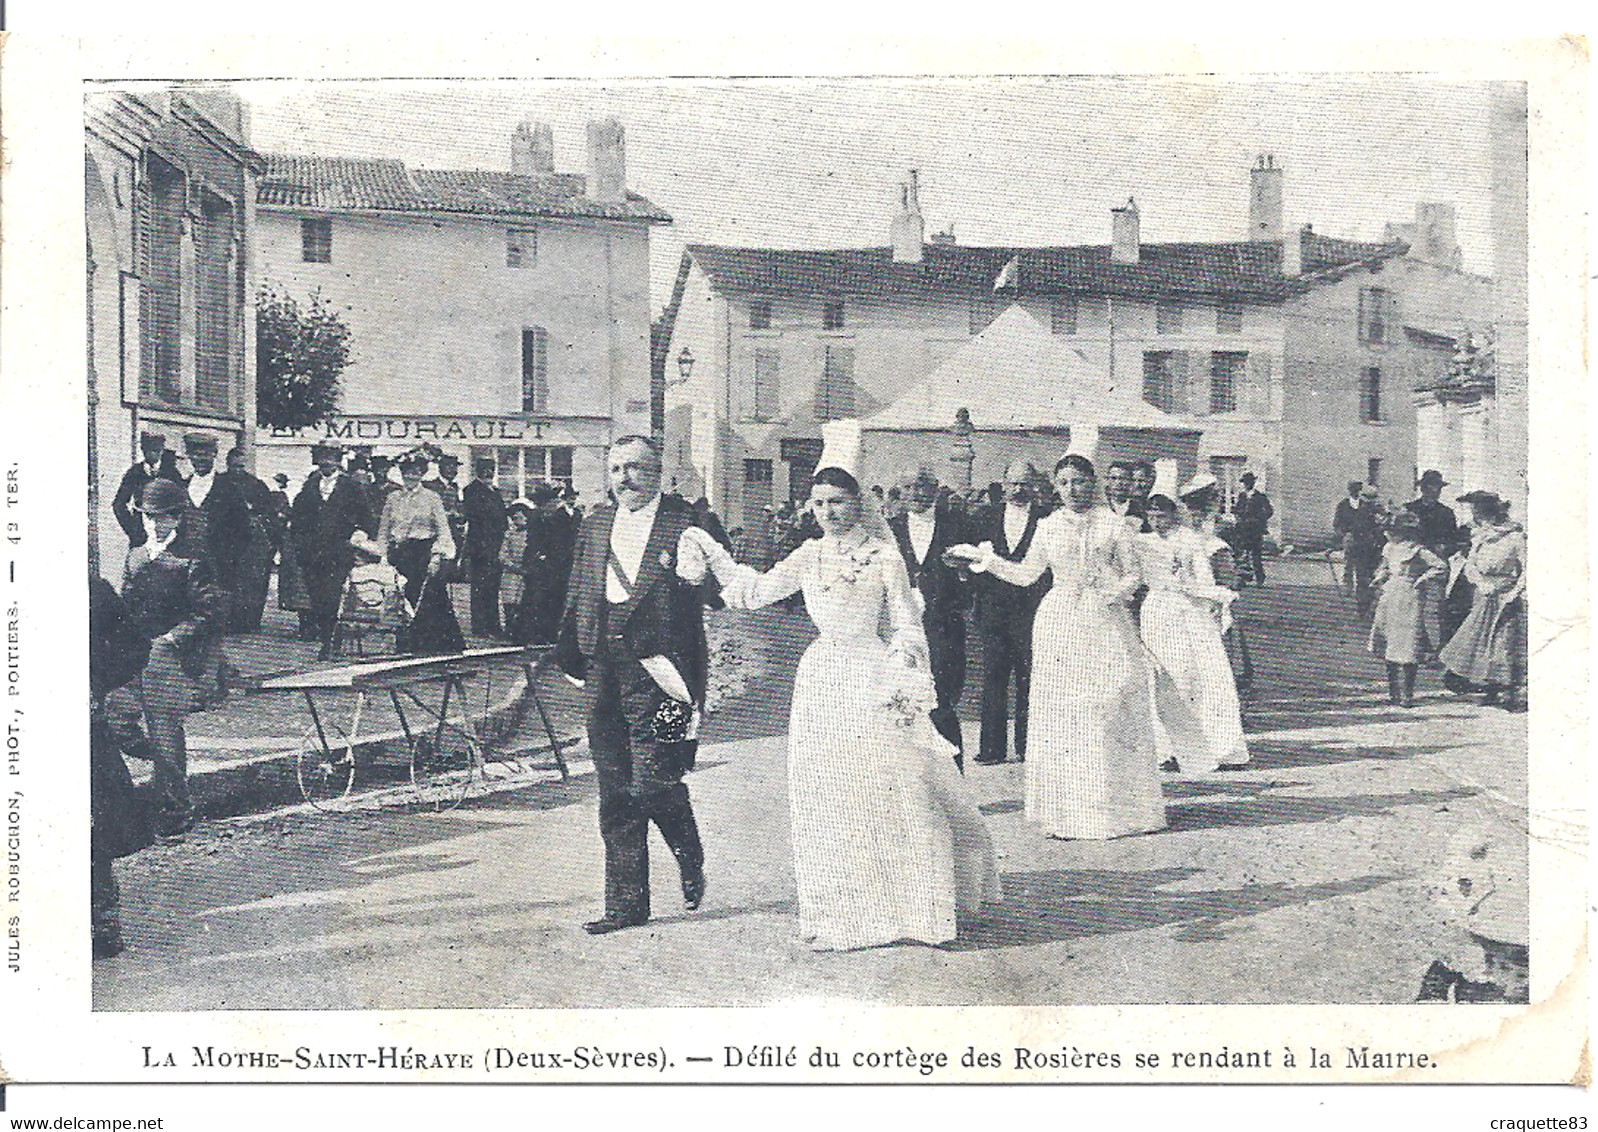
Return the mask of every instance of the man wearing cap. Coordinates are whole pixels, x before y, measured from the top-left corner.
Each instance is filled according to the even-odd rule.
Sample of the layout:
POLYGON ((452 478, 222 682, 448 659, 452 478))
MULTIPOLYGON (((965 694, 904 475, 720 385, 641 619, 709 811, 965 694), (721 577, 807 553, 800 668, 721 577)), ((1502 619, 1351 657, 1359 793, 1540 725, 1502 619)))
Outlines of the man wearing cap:
POLYGON ((1258 478, 1251 472, 1244 472, 1239 478, 1240 489, 1233 504, 1232 511, 1235 521, 1233 532, 1233 545, 1241 563, 1250 569, 1255 586, 1264 586, 1263 544, 1274 509, 1266 493, 1254 490, 1258 478))
POLYGON ((141 459, 128 468, 124 474, 112 502, 113 513, 129 540, 130 548, 142 545, 147 537, 143 520, 137 509, 144 487, 157 477, 180 481, 181 477, 176 469, 175 455, 166 448, 165 436, 155 433, 143 433, 140 438, 141 459))
POLYGON ((194 522, 197 515, 185 486, 159 476, 144 487, 140 504, 150 526, 148 541, 129 552, 121 594, 134 625, 151 641, 148 664, 133 686, 141 704, 154 763, 152 786, 158 808, 158 832, 178 837, 192 825, 193 811, 188 788, 185 717, 202 696, 220 660, 220 642, 227 605, 225 594, 214 584, 212 568, 198 540, 194 522))
POLYGON ((578 525, 576 519, 561 506, 560 493, 554 485, 540 481, 531 488, 523 569, 522 621, 530 643, 545 644, 555 641, 562 611, 566 604, 568 583, 572 568, 578 525))
POLYGON ((237 595, 229 627, 232 632, 255 632, 259 630, 270 581, 272 563, 276 547, 275 525, 277 520, 276 504, 267 485, 246 469, 243 449, 234 446, 225 457, 226 470, 216 476, 216 483, 238 493, 248 508, 248 532, 245 538, 246 545, 240 561, 237 595))
POLYGON ((605 934, 645 923, 651 915, 648 849, 649 824, 655 824, 677 861, 685 906, 697 910, 705 892, 704 853, 684 774, 693 767, 697 743, 691 721, 704 697, 709 672, 702 612, 709 564, 693 535, 694 513, 680 497, 660 495, 661 459, 658 443, 647 437, 627 436, 614 441, 607 456, 607 473, 613 500, 596 508, 583 522, 567 601, 553 658, 568 677, 584 686, 589 697, 588 736, 599 788, 599 823, 605 851, 605 915, 583 925, 589 934, 605 934))
POLYGON ((376 527, 362 487, 341 469, 342 451, 336 444, 318 444, 312 448, 312 458, 317 467, 297 496, 292 507, 292 535, 297 561, 304 578, 309 607, 306 614, 306 629, 321 642, 324 660, 329 653, 343 583, 354 560, 349 538, 358 529, 371 535, 376 527))
POLYGON ((1372 605, 1372 581, 1385 539, 1376 488, 1358 481, 1349 481, 1348 496, 1338 504, 1334 516, 1334 530, 1341 538, 1344 551, 1344 585, 1361 615, 1369 613, 1372 605))
POLYGON ((243 566, 249 545, 251 530, 250 507, 238 485, 224 475, 216 474, 214 467, 218 448, 216 437, 204 434, 191 434, 185 437, 185 453, 192 472, 185 485, 192 505, 199 511, 201 545, 210 557, 216 585, 226 594, 228 612, 222 627, 224 632, 238 631, 242 615, 239 608, 245 603, 242 587, 243 566))
MULTIPOLYGON (((1405 510, 1416 515, 1420 519, 1419 540, 1424 547, 1446 561, 1461 551, 1468 549, 1468 538, 1463 539, 1454 509, 1441 501, 1441 492, 1446 483, 1440 471, 1433 469, 1424 472, 1418 483, 1419 497, 1405 504, 1405 510)), ((1448 576, 1424 581, 1418 589, 1423 621, 1435 650, 1446 643, 1442 609, 1449 582, 1448 576)))
POLYGON ((477 636, 496 637, 505 635, 499 617, 500 566, 499 555, 508 524, 507 506, 494 485, 496 466, 493 458, 479 458, 474 463, 474 479, 462 492, 462 509, 466 524, 465 546, 470 585, 470 619, 472 633, 477 636))

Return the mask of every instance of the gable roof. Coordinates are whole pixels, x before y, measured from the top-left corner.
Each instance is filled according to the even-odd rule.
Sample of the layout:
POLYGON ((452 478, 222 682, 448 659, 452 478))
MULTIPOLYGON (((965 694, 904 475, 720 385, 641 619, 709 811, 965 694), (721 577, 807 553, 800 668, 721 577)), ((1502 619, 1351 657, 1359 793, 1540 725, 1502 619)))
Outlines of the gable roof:
POLYGON ((458 213, 466 215, 584 217, 670 223, 671 217, 644 197, 628 191, 623 202, 601 202, 585 197, 586 179, 583 175, 552 173, 533 177, 498 171, 409 169, 399 160, 273 154, 266 157, 266 170, 257 188, 257 205, 333 212, 354 211, 458 213))
POLYGON ((1264 241, 1144 244, 1137 264, 1112 263, 1108 245, 1013 248, 926 244, 921 264, 894 262, 890 248, 799 250, 692 245, 685 252, 699 264, 717 289, 763 294, 777 293, 992 295, 1004 272, 1003 285, 1020 294, 1107 294, 1137 297, 1188 295, 1266 301, 1282 299, 1353 270, 1403 253, 1408 247, 1401 242, 1381 244, 1335 239, 1304 231, 1299 234, 1302 271, 1297 276, 1282 273, 1280 244, 1264 241))
POLYGON ((979 334, 960 346, 927 377, 895 398, 890 405, 861 422, 866 431, 945 430, 960 407, 983 406, 976 425, 979 430, 1015 431, 1049 427, 1118 427, 1193 431, 1191 427, 1145 401, 1140 392, 1118 387, 1071 346, 1019 305, 1012 305, 979 334))

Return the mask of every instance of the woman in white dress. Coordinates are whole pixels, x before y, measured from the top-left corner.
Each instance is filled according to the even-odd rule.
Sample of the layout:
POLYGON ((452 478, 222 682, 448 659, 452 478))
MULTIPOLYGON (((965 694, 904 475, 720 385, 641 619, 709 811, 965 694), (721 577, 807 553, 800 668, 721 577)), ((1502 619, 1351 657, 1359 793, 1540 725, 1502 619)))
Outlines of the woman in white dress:
POLYGON ((1127 605, 1140 580, 1132 534, 1122 518, 1097 502, 1096 474, 1090 460, 1072 453, 1055 465, 1054 483, 1066 505, 1041 521, 1024 560, 1013 564, 998 556, 989 545, 952 547, 948 554, 1013 585, 1028 586, 1047 569, 1053 571, 1053 585, 1041 602, 1034 621, 1030 723, 1024 775, 1026 816, 1053 838, 1099 840, 1163 829, 1166 823, 1151 717, 1148 662, 1127 605))
POLYGON ((1248 759, 1235 680, 1222 638, 1236 592, 1216 583, 1211 563, 1216 555, 1229 550, 1225 541, 1178 522, 1178 504, 1170 495, 1157 492, 1148 498, 1149 533, 1136 536, 1142 574, 1149 591, 1141 609, 1140 634, 1157 664, 1155 687, 1155 734, 1160 760, 1174 759, 1183 772, 1206 774, 1223 767, 1242 766, 1248 759))
POLYGON ((820 634, 798 664, 789 728, 789 778, 793 852, 801 937, 817 950, 846 950, 910 940, 939 945, 957 937, 956 914, 1001 899, 993 842, 953 765, 953 749, 932 727, 926 715, 935 702, 920 614, 901 556, 889 538, 862 525, 860 488, 849 472, 827 466, 817 472, 809 504, 824 534, 802 544, 765 574, 739 564, 708 537, 699 544, 730 608, 760 608, 800 592, 820 634), (888 642, 878 634, 885 610, 891 633, 888 642))

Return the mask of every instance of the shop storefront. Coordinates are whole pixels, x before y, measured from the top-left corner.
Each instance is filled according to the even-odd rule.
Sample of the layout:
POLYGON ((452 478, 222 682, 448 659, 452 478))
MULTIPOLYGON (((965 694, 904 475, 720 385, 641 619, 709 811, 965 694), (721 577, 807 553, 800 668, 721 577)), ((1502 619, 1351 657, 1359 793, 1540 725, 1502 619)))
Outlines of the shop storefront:
POLYGON ((261 430, 258 434, 258 474, 267 479, 279 472, 287 474, 294 491, 311 469, 311 445, 326 441, 390 458, 424 445, 461 460, 461 484, 465 483, 478 458, 489 457, 495 461, 498 489, 509 499, 528 494, 535 483, 545 481, 574 488, 590 504, 603 497, 605 451, 610 439, 610 420, 601 418, 568 418, 552 419, 509 416, 394 416, 365 414, 336 416, 318 428, 299 430, 261 430))

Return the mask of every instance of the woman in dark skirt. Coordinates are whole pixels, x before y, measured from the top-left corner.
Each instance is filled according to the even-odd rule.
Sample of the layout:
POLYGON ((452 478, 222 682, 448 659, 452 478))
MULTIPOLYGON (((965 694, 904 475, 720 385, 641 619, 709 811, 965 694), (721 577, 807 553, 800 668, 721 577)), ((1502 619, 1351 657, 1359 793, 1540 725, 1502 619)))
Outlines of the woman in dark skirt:
POLYGON ((387 549, 388 560, 405 579, 405 596, 415 613, 399 644, 400 651, 426 655, 461 652, 465 641, 453 608, 444 572, 447 563, 455 558, 456 548, 444 504, 437 493, 421 485, 428 462, 427 456, 412 452, 398 461, 404 487, 387 494, 379 527, 379 539, 387 549))

